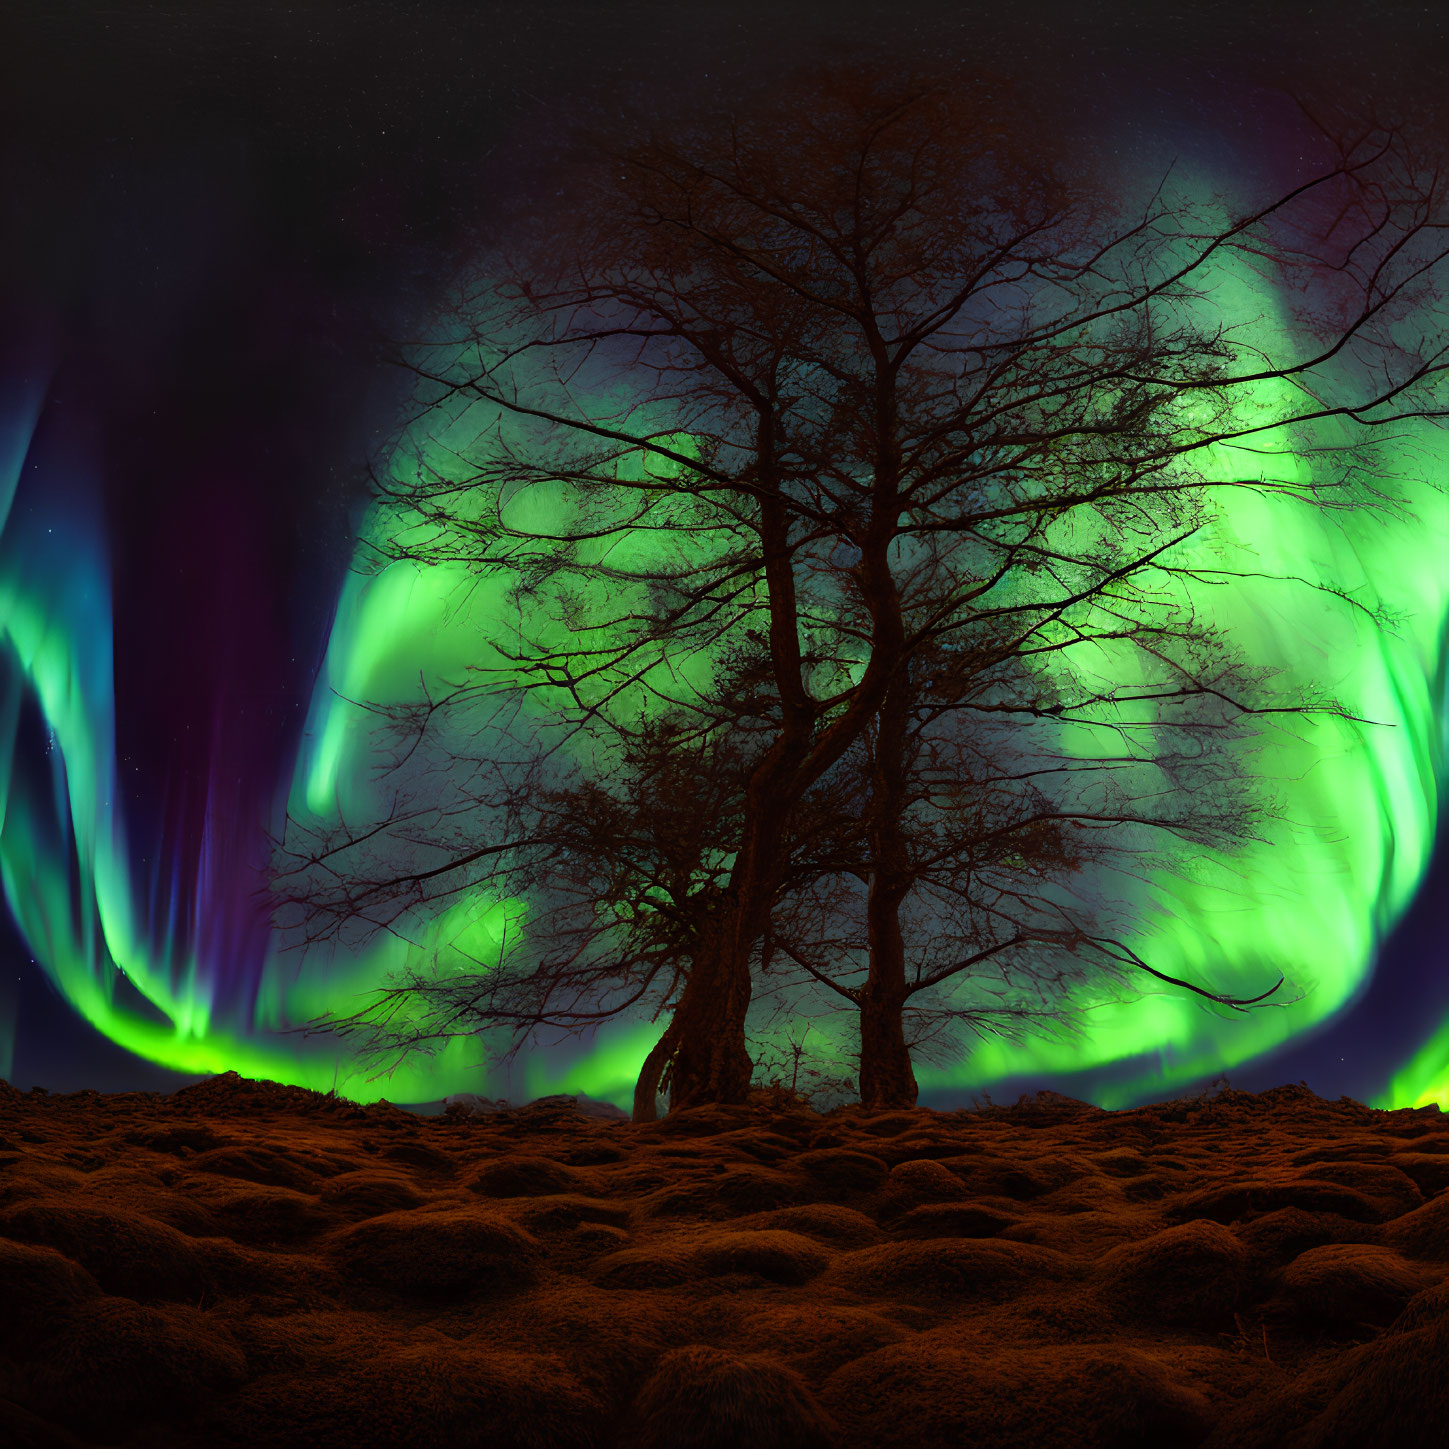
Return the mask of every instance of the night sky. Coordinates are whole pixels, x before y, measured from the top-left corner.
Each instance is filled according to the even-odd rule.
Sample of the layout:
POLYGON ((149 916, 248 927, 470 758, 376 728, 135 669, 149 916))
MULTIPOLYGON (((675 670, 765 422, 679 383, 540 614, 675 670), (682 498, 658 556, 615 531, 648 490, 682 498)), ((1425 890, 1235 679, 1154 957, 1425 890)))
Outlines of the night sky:
MULTIPOLYGON (((398 385, 374 359, 377 338, 406 323, 474 245, 542 184, 551 132, 615 98, 740 89, 766 73, 824 57, 918 54, 1009 74, 1026 87, 1071 96, 1078 125, 1131 137, 1193 132, 1232 139, 1272 106, 1275 88, 1337 85, 1422 113, 1449 72, 1449 24, 1440 5, 1319 6, 1200 5, 1028 5, 1028 21, 1003 20, 984 4, 353 3, 61 4, 19 0, 0 19, 0 388, 50 379, 36 456, 82 460, 97 489, 64 506, 100 509, 112 576, 117 764, 137 855, 163 857, 181 895, 196 864, 208 807, 238 821, 228 929, 239 942, 264 929, 262 825, 288 772, 367 494, 361 459, 392 419, 398 385)), ((1449 1003, 1449 852, 1442 841, 1416 902, 1384 945, 1373 977, 1353 1006, 1316 1032, 1233 1074, 1233 1085, 1254 1090, 1302 1078, 1323 1096, 1369 1096, 1449 1003)), ((59 998, 6 918, 0 921, 0 1014, 17 1023, 9 1079, 23 1088, 167 1089, 188 1080, 108 1042, 59 998)), ((58 506, 21 492, 19 508, 58 506)))

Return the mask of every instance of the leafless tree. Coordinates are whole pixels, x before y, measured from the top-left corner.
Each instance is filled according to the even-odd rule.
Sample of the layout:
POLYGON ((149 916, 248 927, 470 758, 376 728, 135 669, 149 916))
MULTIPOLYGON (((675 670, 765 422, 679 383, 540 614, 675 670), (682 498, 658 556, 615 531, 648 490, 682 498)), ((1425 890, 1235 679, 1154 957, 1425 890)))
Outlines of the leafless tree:
MULTIPOLYGON (((901 912, 936 892, 981 915, 980 883, 1012 869, 1074 871, 1086 854, 1087 795, 1061 811, 1020 809, 1050 793, 1003 789, 1010 761, 1045 757, 1052 728, 1074 720, 1124 731, 1232 730, 1240 716, 1308 703, 1270 700, 1219 650, 1185 601, 1201 575, 1183 553, 1226 489, 1289 493, 1311 509, 1381 505, 1372 441, 1398 420, 1442 417, 1446 348, 1436 282, 1445 257, 1441 181, 1397 134, 1375 125, 1321 139, 1322 167, 1291 189, 1236 211, 1177 195, 1169 179, 1129 213, 1082 156, 1059 154, 1003 94, 856 68, 812 76, 733 115, 702 115, 603 151, 568 172, 559 204, 464 282, 441 335, 404 352, 420 386, 416 465, 382 485, 394 557, 456 561, 512 579, 518 619, 500 622, 464 692, 522 690, 545 702, 576 761, 672 785, 677 761, 738 761, 702 863, 686 849, 673 893, 644 871, 600 881, 642 814, 615 819, 619 791, 561 788, 551 827, 459 846, 427 879, 461 888, 484 859, 592 859, 556 920, 580 922, 574 968, 521 974, 539 990, 523 1017, 553 1021, 562 980, 586 986, 566 1020, 642 1002, 670 1013, 639 1080, 635 1115, 648 1116, 664 1079, 674 1107, 745 1099, 752 1075, 745 1028, 756 976, 784 942, 823 977, 833 975, 782 932, 779 913, 845 864, 800 857, 821 794, 851 797, 850 772, 869 769, 868 805, 857 817, 866 881, 863 1032, 880 1028, 881 1099, 914 1098, 898 1027, 907 989, 901 912), (1296 307, 1286 335, 1223 309, 1215 291, 1232 269, 1250 268, 1296 307), (731 650, 755 657, 747 742, 708 680, 731 650), (964 765, 967 715, 1014 723, 1019 740, 976 780, 964 765), (1142 663, 1138 685, 1082 683, 1120 648, 1142 663), (652 913, 647 951, 620 948, 615 912, 652 913), (1276 482, 1263 459, 1289 451, 1307 463, 1306 482, 1276 482), (644 746, 649 719, 669 720, 667 765, 644 746), (909 801, 929 780, 938 842, 909 801)), ((1082 922, 1031 914, 1025 935, 982 938, 988 958, 1045 949, 1151 971, 1082 922)), ((1102 795, 1105 760, 1094 777, 1110 825, 1220 840, 1174 804, 1102 795)), ((368 900, 417 903, 419 881, 378 877, 368 900)), ((1171 747, 1131 755, 1171 784, 1171 747)), ((944 962, 914 980, 939 986, 944 962)))

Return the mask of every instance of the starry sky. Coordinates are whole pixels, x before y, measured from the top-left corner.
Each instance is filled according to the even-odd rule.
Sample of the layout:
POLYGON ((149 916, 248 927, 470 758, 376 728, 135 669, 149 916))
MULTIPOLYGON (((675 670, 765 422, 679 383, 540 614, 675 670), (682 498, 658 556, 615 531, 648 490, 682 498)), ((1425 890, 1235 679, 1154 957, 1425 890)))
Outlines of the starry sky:
MULTIPOLYGON (((85 455, 97 479, 108 544, 113 602, 116 751, 127 819, 182 877, 195 867, 217 759, 226 761, 226 807, 239 820, 261 820, 294 751, 367 492, 359 460, 396 408, 396 384, 374 359, 378 340, 424 305, 441 278, 541 183, 551 129, 616 97, 738 87, 774 69, 845 55, 927 55, 1073 96, 1078 124, 1145 142, 1164 133, 1234 136, 1280 91, 1342 88, 1422 113, 1434 106, 1449 56, 1449 21, 1431 4, 1328 5, 1193 5, 721 3, 351 3, 11 3, 0 23, 0 388, 46 373, 50 446, 85 455)), ((1335 1020, 1232 1075, 1249 1089, 1304 1078, 1323 1095, 1367 1095, 1404 1052, 1403 1023, 1449 1010, 1449 852, 1441 843, 1418 898, 1389 939, 1362 996, 1335 1020)), ((15 1024, 11 1081, 58 1090, 166 1088, 187 1080, 109 1043, 60 1000, 8 921, 0 924, 0 1013, 15 1024)), ((249 927, 264 930, 262 903, 253 901, 249 927)))

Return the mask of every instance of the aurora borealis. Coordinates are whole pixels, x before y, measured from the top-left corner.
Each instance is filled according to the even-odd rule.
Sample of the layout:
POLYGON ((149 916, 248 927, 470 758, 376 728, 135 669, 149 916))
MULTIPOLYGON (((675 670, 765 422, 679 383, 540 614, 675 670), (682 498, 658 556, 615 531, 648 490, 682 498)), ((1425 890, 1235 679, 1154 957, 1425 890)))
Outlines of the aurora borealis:
MULTIPOLYGON (((77 192, 59 196, 22 171, 69 235, 95 192, 108 229, 52 258, 42 306, 13 307, 0 427, 0 867, 29 994, 43 975, 76 1014, 135 1057, 188 1075, 234 1070, 358 1096, 427 1102, 462 1089, 521 1097, 568 1089, 623 1102, 657 1027, 632 1021, 526 1056, 512 1082, 483 1082, 467 1043, 369 1083, 328 1044, 279 1034, 451 941, 486 956, 509 907, 467 895, 412 937, 282 954, 264 916, 267 837, 288 810, 303 823, 366 809, 374 765, 364 702, 407 704, 467 666, 491 597, 456 570, 372 565, 357 464, 405 400, 359 361, 372 324, 408 328, 428 318, 428 286, 445 284, 478 199, 466 183, 493 133, 523 126, 539 84, 596 89, 626 69, 633 32, 611 32, 596 75, 581 26, 554 72, 536 52, 530 84, 490 104, 441 96, 388 102, 410 141, 386 141, 382 124, 317 120, 361 53, 341 48, 295 139, 284 128, 290 102, 241 77, 235 115, 210 116, 214 148, 144 138, 101 180, 84 160, 106 148, 81 128, 68 151, 77 192), (335 135, 346 179, 315 182, 335 135), (218 179, 210 157, 237 168, 218 179)), ((1209 566, 1231 542, 1263 577, 1202 589, 1201 605, 1260 663, 1301 687, 1335 694, 1368 724, 1305 718, 1265 732, 1257 764, 1286 806, 1261 844, 1240 858, 1139 886, 1156 904, 1146 949, 1162 970, 1246 993, 1283 973, 1303 999, 1245 1016, 1217 1016, 1166 992, 1092 1010, 1080 1038, 1012 1047, 988 1041, 956 1068, 917 1067, 927 1105, 1030 1079, 1112 1107, 1165 1095, 1257 1059, 1330 1028, 1342 1037, 1384 973, 1414 974, 1424 1005, 1363 1032, 1395 1043, 1389 1066, 1315 1060, 1309 1084, 1395 1106, 1449 1100, 1449 984, 1445 921, 1410 960, 1378 952, 1429 871, 1446 771, 1446 633, 1449 605, 1449 440, 1420 424, 1400 428, 1382 453, 1399 512, 1317 517, 1290 501, 1237 497, 1196 560, 1209 566)), ((1292 174, 1298 132, 1242 61, 1231 100, 1256 97, 1258 131, 1225 130, 1225 97, 1195 68, 1190 105, 1169 96, 1177 36, 1116 55, 1116 75, 1151 71, 1154 84, 1090 112, 1096 137, 1119 141, 1128 176, 1176 158, 1180 183, 1205 196, 1292 174)), ((45 1058, 27 1047, 28 1012, 0 992, 0 1076, 17 1060, 43 1083, 45 1058)), ((1265 330, 1286 327, 1277 299, 1225 275, 1215 304, 1265 330)), ((683 28, 651 37, 658 59, 703 40, 683 28)), ((1311 461, 1278 455, 1262 464, 1288 477, 1311 461)), ((500 194, 523 198, 535 179, 502 176, 500 194)), ((513 43, 538 50, 544 38, 520 22, 513 43)), ((869 22, 855 19, 844 38, 870 44, 869 22)), ((181 86, 180 113, 203 104, 181 86)))

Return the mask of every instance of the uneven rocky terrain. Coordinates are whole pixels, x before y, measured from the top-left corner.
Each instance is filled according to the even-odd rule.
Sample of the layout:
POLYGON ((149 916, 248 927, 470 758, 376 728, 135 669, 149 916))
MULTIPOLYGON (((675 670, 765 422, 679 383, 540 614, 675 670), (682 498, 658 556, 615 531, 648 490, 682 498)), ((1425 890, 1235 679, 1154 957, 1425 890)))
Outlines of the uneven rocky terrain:
POLYGON ((26 1449, 55 1446, 529 1449, 1148 1449, 1404 1449, 1449 1443, 1449 1121, 1436 1110, 1383 1112, 1291 1087, 1111 1113, 1055 1096, 969 1113, 816 1114, 777 1099, 635 1125, 584 1115, 567 1102, 428 1120, 381 1103, 370 1107, 228 1075, 170 1095, 22 1094, 0 1082, 0 1442, 26 1449))

